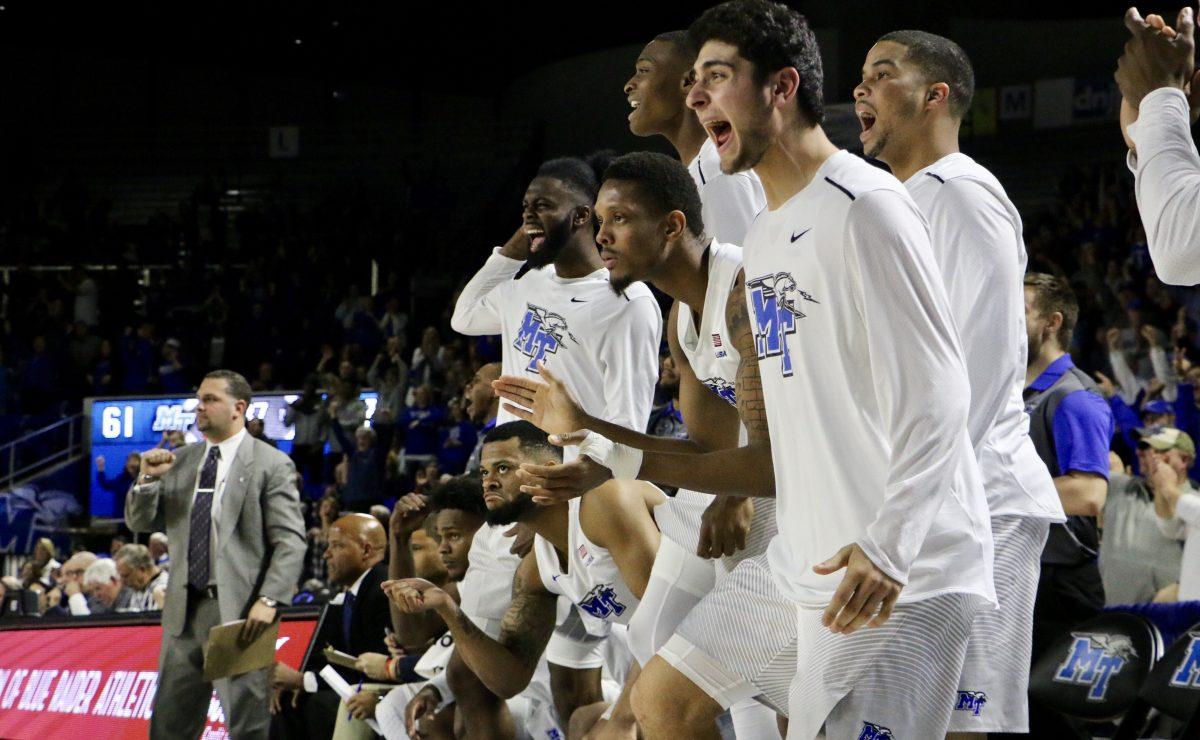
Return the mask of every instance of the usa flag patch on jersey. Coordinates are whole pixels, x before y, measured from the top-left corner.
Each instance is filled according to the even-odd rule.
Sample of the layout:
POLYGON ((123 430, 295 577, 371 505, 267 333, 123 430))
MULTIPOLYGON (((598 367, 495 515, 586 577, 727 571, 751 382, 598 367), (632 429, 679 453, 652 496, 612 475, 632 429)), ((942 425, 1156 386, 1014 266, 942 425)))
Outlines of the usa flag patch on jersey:
POLYGON ((713 333, 712 335, 713 347, 722 347, 722 341, 721 337, 719 333, 713 333))

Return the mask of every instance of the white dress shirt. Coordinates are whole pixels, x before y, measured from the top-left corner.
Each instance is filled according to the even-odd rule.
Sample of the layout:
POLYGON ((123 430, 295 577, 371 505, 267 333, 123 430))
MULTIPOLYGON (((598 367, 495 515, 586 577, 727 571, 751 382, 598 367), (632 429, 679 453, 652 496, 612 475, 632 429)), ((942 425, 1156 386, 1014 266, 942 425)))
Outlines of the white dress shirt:
MULTIPOLYGON (((206 441, 204 453, 197 468, 196 487, 193 492, 193 505, 195 504, 197 491, 200 483, 200 471, 213 446, 219 447, 221 456, 217 468, 216 484, 212 499, 211 518, 210 562, 213 554, 219 551, 219 544, 217 531, 222 509, 223 497, 230 469, 239 446, 248 433, 243 429, 219 444, 206 441)), ((215 568, 209 567, 209 585, 215 585, 215 568)))

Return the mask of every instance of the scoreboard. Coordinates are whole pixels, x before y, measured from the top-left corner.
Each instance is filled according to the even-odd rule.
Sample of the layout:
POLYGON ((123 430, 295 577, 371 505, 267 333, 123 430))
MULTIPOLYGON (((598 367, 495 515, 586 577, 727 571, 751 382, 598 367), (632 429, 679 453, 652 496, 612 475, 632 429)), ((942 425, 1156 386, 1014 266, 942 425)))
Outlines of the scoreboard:
MULTIPOLYGON (((84 412, 88 419, 90 450, 89 461, 90 515, 100 517, 118 516, 120 508, 115 497, 125 493, 108 490, 101 484, 95 461, 98 456, 104 456, 106 476, 110 479, 120 475, 127 457, 131 452, 142 452, 160 445, 165 432, 182 431, 188 443, 202 441, 202 436, 196 428, 196 408, 199 400, 194 397, 162 396, 86 398, 84 412)), ((295 430, 283 423, 288 406, 300 396, 296 392, 256 393, 246 411, 247 419, 263 419, 265 436, 274 441, 281 452, 290 453, 295 430)), ((378 396, 373 390, 360 393, 360 398, 365 402, 368 425, 375 412, 378 396)))

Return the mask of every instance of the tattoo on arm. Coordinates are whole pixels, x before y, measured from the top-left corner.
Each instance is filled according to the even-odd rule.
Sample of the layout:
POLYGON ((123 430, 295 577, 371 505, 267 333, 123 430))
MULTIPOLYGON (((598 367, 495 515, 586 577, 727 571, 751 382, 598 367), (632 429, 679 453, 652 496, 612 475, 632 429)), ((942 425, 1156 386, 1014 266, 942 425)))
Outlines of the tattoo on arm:
POLYGON ((543 652, 555 626, 556 618, 557 596, 542 589, 529 588, 519 568, 514 578, 512 602, 502 621, 499 642, 515 656, 532 669, 543 652))
POLYGON ((730 295, 726 309, 726 321, 735 349, 739 352, 740 358, 736 381, 736 394, 739 416, 747 429, 749 442, 769 440, 769 434, 766 410, 753 331, 749 320, 745 296, 744 272, 738 278, 730 295))

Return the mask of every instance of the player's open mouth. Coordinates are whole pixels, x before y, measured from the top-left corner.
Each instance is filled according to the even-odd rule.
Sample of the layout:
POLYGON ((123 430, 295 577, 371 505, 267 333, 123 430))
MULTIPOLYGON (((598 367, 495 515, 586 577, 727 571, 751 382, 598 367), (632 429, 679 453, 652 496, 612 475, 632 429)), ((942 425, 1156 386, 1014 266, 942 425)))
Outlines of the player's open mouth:
POLYGON ((714 143, 719 151, 729 142, 732 136, 732 127, 727 121, 712 121, 705 124, 707 130, 714 143))
POLYGON ((862 134, 864 134, 870 130, 874 125, 876 121, 876 116, 872 113, 865 110, 859 110, 857 113, 862 129, 862 134))
POLYGON ((629 104, 632 109, 627 118, 632 118, 636 113, 640 105, 639 101, 635 100, 635 99, 631 97, 627 99, 629 104))
POLYGON ((526 226, 525 232, 530 239, 531 244, 530 251, 533 252, 537 252, 542 246, 545 240, 545 234, 543 230, 539 228, 526 226))

